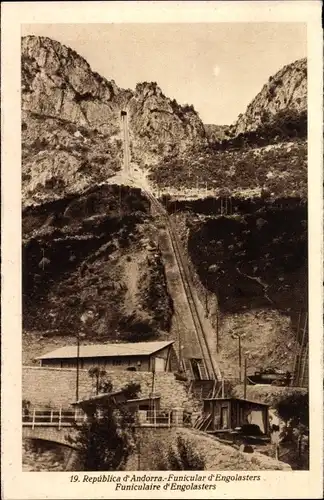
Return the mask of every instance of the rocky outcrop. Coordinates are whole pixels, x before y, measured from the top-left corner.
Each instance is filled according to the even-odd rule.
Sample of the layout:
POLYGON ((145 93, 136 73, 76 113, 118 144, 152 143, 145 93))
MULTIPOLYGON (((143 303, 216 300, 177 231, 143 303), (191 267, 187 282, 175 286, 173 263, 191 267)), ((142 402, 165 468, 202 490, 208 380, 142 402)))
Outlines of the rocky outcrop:
POLYGON ((193 144, 200 144, 206 142, 204 126, 192 106, 180 106, 177 102, 166 97, 156 83, 139 83, 134 91, 119 88, 113 80, 109 81, 92 71, 88 63, 73 50, 49 38, 29 36, 22 39, 21 65, 22 105, 23 198, 25 204, 33 204, 58 198, 72 192, 79 192, 94 184, 105 181, 119 170, 122 164, 122 146, 121 111, 127 111, 130 130, 132 161, 144 166, 163 159, 165 155, 176 154, 193 144))
POLYGON ((88 63, 74 51, 58 42, 44 37, 29 36, 22 39, 22 109, 46 116, 59 118, 87 128, 92 130, 96 129, 104 134, 111 135, 119 132, 119 109, 122 104, 123 100, 127 99, 127 92, 119 89, 113 81, 108 81, 92 71, 88 63))
POLYGON ((128 101, 127 110, 130 117, 129 121, 130 125, 131 140, 133 152, 133 158, 135 161, 149 165, 158 159, 165 156, 175 156, 181 151, 183 151, 194 144, 202 144, 206 142, 204 126, 193 107, 188 105, 184 106, 180 106, 177 102, 166 97, 156 83, 149 83, 145 82, 137 85, 133 97, 128 101))
POLYGON ((307 60, 304 58, 285 66, 272 77, 270 77, 268 82, 265 84, 260 92, 249 105, 245 113, 240 115, 235 123, 231 126, 230 130, 232 136, 256 130, 261 125, 268 121, 269 117, 276 115, 279 111, 288 110, 302 112, 307 109, 307 60))

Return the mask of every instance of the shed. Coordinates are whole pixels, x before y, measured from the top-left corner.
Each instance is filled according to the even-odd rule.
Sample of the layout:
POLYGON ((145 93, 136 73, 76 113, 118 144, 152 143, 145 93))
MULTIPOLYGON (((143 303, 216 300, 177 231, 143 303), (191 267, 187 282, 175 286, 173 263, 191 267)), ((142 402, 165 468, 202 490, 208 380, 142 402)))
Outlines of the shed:
POLYGON ((160 395, 152 394, 148 397, 129 399, 127 399, 124 390, 99 394, 73 403, 73 406, 80 408, 89 416, 93 415, 97 409, 108 407, 110 403, 115 403, 125 405, 130 410, 137 411, 144 410, 146 411, 154 409, 156 411, 160 410, 160 395))
POLYGON ((259 428, 261 436, 269 434, 269 405, 245 399, 230 397, 227 398, 212 398, 204 399, 204 415, 207 425, 204 430, 215 432, 233 431, 244 426, 256 426, 255 429, 259 428))
POLYGON ((43 367, 64 368, 73 368, 88 369, 92 367, 97 367, 101 369, 118 370, 143 371, 150 372, 176 371, 178 367, 177 357, 173 345, 175 341, 156 341, 154 342, 120 343, 94 344, 90 345, 81 345, 78 352, 77 346, 66 346, 45 354, 37 358, 43 367))

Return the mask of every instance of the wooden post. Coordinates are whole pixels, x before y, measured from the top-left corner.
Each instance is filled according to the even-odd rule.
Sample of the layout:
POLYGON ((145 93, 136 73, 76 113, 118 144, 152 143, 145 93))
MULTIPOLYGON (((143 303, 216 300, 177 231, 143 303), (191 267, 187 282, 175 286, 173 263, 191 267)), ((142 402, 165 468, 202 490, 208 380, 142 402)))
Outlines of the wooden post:
POLYGON ((246 399, 246 393, 247 377, 247 361, 245 356, 244 361, 244 399, 246 399))
POLYGON ((222 388, 222 397, 224 400, 225 395, 225 391, 224 380, 223 378, 221 382, 222 388))
POLYGON ((121 191, 121 187, 119 184, 119 217, 121 217, 121 213, 122 213, 121 209, 122 195, 121 191))
POLYGON ((206 319, 208 316, 208 298, 207 281, 207 277, 205 280, 205 305, 206 315, 206 319))
POLYGON ((275 458, 278 462, 279 458, 279 445, 277 442, 275 445, 275 458))
POLYGON ((76 403, 79 399, 79 366, 80 348, 80 342, 79 333, 77 333, 77 350, 76 369, 76 403))
POLYGON ((241 383, 242 377, 242 364, 241 347, 241 337, 242 336, 238 335, 238 346, 239 364, 239 379, 241 383))
POLYGON ((35 413, 36 411, 34 407, 33 412, 32 425, 32 429, 34 429, 35 423, 35 413))
POLYGON ((59 415, 58 428, 60 431, 61 427, 61 423, 62 413, 62 409, 60 406, 59 411, 59 415))
POLYGON ((218 354, 219 350, 219 315, 218 304, 217 302, 216 311, 216 351, 218 354))
POLYGON ((53 410, 51 410, 50 419, 51 424, 53 421, 53 410))

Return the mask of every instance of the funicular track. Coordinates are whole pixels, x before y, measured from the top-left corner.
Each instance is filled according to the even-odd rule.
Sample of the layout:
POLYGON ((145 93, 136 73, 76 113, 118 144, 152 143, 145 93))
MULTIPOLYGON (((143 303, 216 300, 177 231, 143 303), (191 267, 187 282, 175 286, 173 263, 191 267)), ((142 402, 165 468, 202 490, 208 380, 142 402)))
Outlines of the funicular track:
MULTIPOLYGON (((197 305, 189 268, 188 264, 183 254, 182 246, 173 223, 167 212, 157 199, 148 191, 144 191, 154 207, 157 213, 163 217, 166 223, 166 226, 169 233, 172 246, 179 270, 179 272, 192 318, 195 330, 197 345, 199 349, 203 365, 203 379, 208 380, 221 381, 221 373, 213 358, 206 334, 204 326, 201 320, 197 305)), ((190 373, 190 368, 187 361, 185 371, 190 373)))
MULTIPOLYGON (((196 380, 213 383, 212 393, 214 394, 216 389, 216 383, 222 380, 221 373, 219 367, 215 362, 209 344, 204 325, 199 312, 198 301, 196 297, 191 277, 189 266, 182 250, 182 246, 173 223, 169 215, 163 206, 154 196, 151 192, 138 181, 137 183, 141 189, 146 195, 151 202, 151 206, 155 209, 156 213, 164 219, 167 231, 169 236, 182 284, 194 328, 194 348, 196 361, 199 360, 199 370, 200 376, 198 380, 195 376, 192 364, 192 358, 184 357, 184 369, 186 374, 190 380, 196 380)), ((127 111, 121 111, 121 127, 123 143, 124 165, 124 171, 127 177, 132 178, 132 172, 130 158, 129 136, 128 123, 128 115, 127 111)))

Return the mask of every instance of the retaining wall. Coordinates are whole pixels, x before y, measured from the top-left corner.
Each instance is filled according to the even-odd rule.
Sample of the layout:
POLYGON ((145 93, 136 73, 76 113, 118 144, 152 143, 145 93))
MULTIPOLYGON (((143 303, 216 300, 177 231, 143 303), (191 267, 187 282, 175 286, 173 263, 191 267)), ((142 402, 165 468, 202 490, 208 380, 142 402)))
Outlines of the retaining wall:
MULTIPOLYGON (((75 402, 76 392, 76 369, 66 369, 24 366, 22 374, 22 398, 30 401, 32 406, 45 406, 54 407, 63 406, 68 407, 71 403, 75 402)), ((186 387, 184 383, 176 380, 174 374, 169 372, 160 372, 155 374, 154 392, 161 394, 161 409, 171 409, 176 406, 189 410, 193 408, 194 404, 192 399, 187 393, 186 387)), ((146 398, 152 391, 152 372, 140 372, 120 371, 115 371, 107 372, 107 379, 111 380, 113 385, 113 389, 117 390, 132 382, 141 384, 141 395, 146 398)), ((87 370, 79 370, 79 400, 94 395, 94 381, 90 378, 87 370)))

